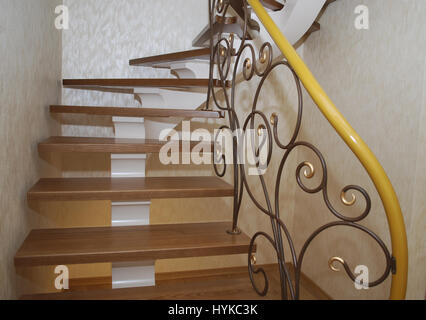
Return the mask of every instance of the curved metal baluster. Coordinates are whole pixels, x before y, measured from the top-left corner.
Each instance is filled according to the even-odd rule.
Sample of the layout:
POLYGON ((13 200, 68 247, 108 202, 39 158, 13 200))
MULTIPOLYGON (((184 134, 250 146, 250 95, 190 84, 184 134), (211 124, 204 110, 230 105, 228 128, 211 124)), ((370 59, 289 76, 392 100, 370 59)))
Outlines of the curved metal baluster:
MULTIPOLYGON (((265 238, 272 246, 277 256, 281 285, 281 292, 283 300, 289 298, 288 291, 291 299, 300 299, 300 283, 301 273, 304 257, 310 245, 317 236, 323 232, 334 227, 345 226, 360 230, 374 239, 379 245, 384 253, 386 261, 386 267, 382 276, 369 284, 371 287, 379 285, 388 277, 392 270, 392 257, 383 241, 374 233, 367 228, 357 224, 368 216, 371 210, 371 200, 366 190, 359 186, 351 185, 344 187, 341 194, 341 200, 347 206, 353 206, 356 200, 355 194, 350 201, 345 198, 349 191, 358 191, 363 197, 366 204, 364 211, 356 217, 350 217, 334 208, 329 200, 328 191, 328 169, 325 159, 319 150, 308 142, 298 140, 303 118, 303 99, 301 82, 296 72, 287 61, 272 62, 272 46, 268 43, 263 44, 258 52, 259 61, 263 69, 258 68, 256 56, 256 51, 251 43, 246 42, 248 27, 249 12, 246 0, 244 0, 244 31, 240 47, 233 53, 233 40, 222 37, 223 25, 219 33, 217 43, 213 43, 215 35, 211 34, 211 65, 210 74, 211 86, 215 61, 222 87, 224 104, 220 104, 212 85, 207 96, 212 97, 215 106, 220 110, 227 111, 229 125, 219 129, 234 132, 239 130, 243 133, 242 137, 233 136, 233 151, 234 205, 233 224, 232 233, 238 233, 237 223, 245 189, 252 203, 262 212, 269 217, 273 235, 260 231, 252 237, 248 258, 250 279, 256 292, 263 296, 267 295, 269 288, 268 276, 263 268, 254 268, 252 259, 254 244, 259 237, 265 238), (290 155, 296 148, 307 148, 315 154, 321 164, 322 176, 319 186, 313 187, 307 187, 302 180, 302 170, 305 179, 311 179, 316 175, 317 171, 311 162, 306 161, 299 164, 296 169, 296 182, 301 190, 309 194, 322 193, 324 202, 331 213, 338 220, 325 225, 316 230, 306 241, 298 257, 296 252, 294 242, 287 227, 280 217, 280 202, 279 198, 283 173, 290 155), (265 114, 257 109, 259 98, 266 80, 272 71, 282 67, 292 73, 296 85, 298 97, 298 111, 295 129, 288 143, 283 143, 279 134, 279 117, 273 113, 269 122, 265 114), (246 167, 239 151, 247 138, 245 134, 249 129, 251 133, 250 137, 252 148, 251 152, 258 158, 262 147, 268 146, 266 168, 268 168, 272 158, 273 145, 284 152, 276 175, 274 194, 275 199, 274 206, 263 174, 259 170, 259 178, 266 207, 257 199, 248 182, 246 174, 246 167), (241 62, 244 81, 249 81, 255 77, 260 79, 254 98, 251 111, 244 120, 242 128, 236 108, 237 72, 241 62), (285 263, 284 242, 283 233, 289 246, 295 273, 293 279, 285 263), (255 128, 255 117, 260 117, 263 123, 261 126, 263 135, 256 147, 255 128), (259 290, 254 281, 254 274, 263 274, 265 282, 264 288, 259 290), (230 75, 232 87, 227 89, 225 83, 230 75), (249 57, 242 61, 243 55, 248 52, 249 57), (233 66, 232 75, 229 73, 233 66)), ((217 1, 209 0, 211 30, 216 13, 215 8, 224 17, 229 6, 228 1, 224 0, 217 1)), ((213 164, 217 176, 223 177, 226 173, 226 160, 224 155, 213 164), (217 167, 223 161, 224 169, 220 172, 217 167)), ((335 258, 331 263, 336 261, 341 263, 350 279, 355 281, 355 277, 347 263, 342 258, 335 258)), ((255 165, 259 169, 261 164, 259 159, 255 165)))

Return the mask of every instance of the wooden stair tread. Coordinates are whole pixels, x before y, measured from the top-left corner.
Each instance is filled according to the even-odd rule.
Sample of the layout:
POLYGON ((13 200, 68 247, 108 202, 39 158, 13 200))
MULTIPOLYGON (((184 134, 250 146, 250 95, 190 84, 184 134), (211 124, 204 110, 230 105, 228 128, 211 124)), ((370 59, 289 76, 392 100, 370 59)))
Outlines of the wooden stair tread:
POLYGON ((160 64, 168 63, 176 61, 185 61, 195 59, 207 60, 208 62, 210 59, 210 48, 203 48, 199 49, 177 52, 171 53, 153 56, 135 59, 130 60, 129 64, 132 66, 140 66, 151 67, 160 64))
MULTIPOLYGON (((39 152, 61 152, 98 153, 134 154, 149 153, 158 153, 166 145, 176 144, 181 151, 183 144, 181 141, 173 141, 169 142, 150 139, 130 139, 79 137, 70 137, 59 136, 55 137, 51 137, 42 142, 38 146, 39 152)), ((203 142, 190 141, 189 146, 189 150, 203 142)), ((206 150, 209 146, 212 151, 212 143, 203 143, 206 150)))
POLYGON ((209 177, 159 177, 137 178, 52 178, 42 179, 35 185, 31 189, 27 195, 28 200, 44 200, 63 201, 96 200, 129 201, 156 199, 185 198, 220 197, 229 197, 234 195, 234 190, 232 186, 221 179, 217 177, 209 177))
POLYGON ((48 265, 101 263, 135 261, 223 255, 248 253, 250 240, 246 235, 229 235, 226 231, 231 226, 231 222, 220 222, 216 223, 203 223, 122 227, 85 228, 32 230, 15 256, 15 266, 35 266, 48 265))
POLYGON ((281 3, 274 0, 261 0, 262 4, 267 8, 274 11, 279 11, 283 9, 284 7, 285 6, 281 3))
POLYGON ((105 107, 83 106, 51 105, 50 108, 50 113, 77 114, 97 115, 104 116, 131 117, 139 117, 143 118, 156 117, 171 117, 194 118, 224 118, 224 113, 216 111, 195 110, 177 109, 147 108, 125 107, 105 107))
MULTIPOLYGON (((163 79, 159 78, 150 78, 148 79, 63 79, 63 86, 67 88, 79 88, 84 89, 86 86, 88 89, 105 88, 112 88, 125 89, 141 87, 170 88, 208 88, 210 79, 183 79, 167 78, 163 79)), ((213 87, 221 87, 221 84, 219 80, 213 80, 213 87)), ((225 86, 230 87, 231 85, 230 81, 227 81, 225 86)))
MULTIPOLYGON (((268 275, 270 287, 269 294, 265 297, 258 296, 252 287, 249 277, 247 267, 239 267, 205 270, 199 270, 169 273, 161 273, 156 275, 156 287, 122 289, 112 290, 112 278, 78 279, 70 279, 70 291, 58 293, 24 295, 21 300, 261 300, 265 299, 278 301, 281 297, 277 265, 263 265, 262 267, 268 275)), ((302 273, 301 278, 300 296, 301 300, 327 300, 332 299, 306 276, 302 273)), ((288 270, 293 270, 290 265, 288 270)))

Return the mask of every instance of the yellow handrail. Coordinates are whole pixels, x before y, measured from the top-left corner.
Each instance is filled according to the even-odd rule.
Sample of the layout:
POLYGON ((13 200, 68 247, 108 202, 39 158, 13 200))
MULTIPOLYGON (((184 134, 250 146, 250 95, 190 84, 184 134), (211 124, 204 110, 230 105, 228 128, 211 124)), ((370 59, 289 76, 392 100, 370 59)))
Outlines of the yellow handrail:
POLYGON ((315 103, 326 118, 357 157, 365 168, 373 182, 382 201, 388 220, 392 245, 392 252, 393 256, 396 260, 396 273, 393 275, 392 280, 390 299, 395 300, 400 300, 405 299, 407 285, 408 265, 408 254, 407 239, 404 221, 399 202, 397 196, 391 183, 383 168, 375 156, 366 144, 351 126, 330 99, 310 71, 306 65, 269 15, 259 0, 247 0, 270 35, 298 76, 315 103))

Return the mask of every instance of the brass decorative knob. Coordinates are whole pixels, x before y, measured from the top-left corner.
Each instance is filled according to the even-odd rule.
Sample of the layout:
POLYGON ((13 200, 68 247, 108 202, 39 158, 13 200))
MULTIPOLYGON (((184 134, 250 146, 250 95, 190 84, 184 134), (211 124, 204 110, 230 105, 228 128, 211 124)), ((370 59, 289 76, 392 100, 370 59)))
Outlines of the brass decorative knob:
POLYGON ((304 172, 304 176, 308 179, 310 179, 314 177, 316 172, 315 173, 315 168, 313 164, 309 162, 304 162, 303 165, 308 167, 309 169, 309 173, 308 170, 306 170, 304 172))
POLYGON ((255 255, 253 254, 252 256, 251 254, 250 261, 252 265, 256 265, 257 264, 257 260, 255 255))

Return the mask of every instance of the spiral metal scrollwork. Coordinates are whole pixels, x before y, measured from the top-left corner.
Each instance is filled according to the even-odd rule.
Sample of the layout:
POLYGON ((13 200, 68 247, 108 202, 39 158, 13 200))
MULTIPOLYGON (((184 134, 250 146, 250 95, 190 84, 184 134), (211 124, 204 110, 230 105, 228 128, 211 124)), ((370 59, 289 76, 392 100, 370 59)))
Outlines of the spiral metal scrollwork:
MULTIPOLYGON (((245 132, 250 128, 253 133, 250 138, 255 142, 257 132, 259 142, 253 151, 258 156, 261 148, 267 145, 267 156, 266 167, 271 163, 273 148, 278 148, 284 153, 277 171, 273 202, 268 190, 264 176, 260 170, 258 175, 266 205, 262 205, 260 200, 256 199, 247 179, 244 161, 238 161, 238 148, 242 141, 235 137, 233 141, 234 203, 234 218, 232 232, 237 233, 237 223, 244 189, 259 211, 270 218, 273 234, 269 235, 264 232, 257 232, 251 240, 248 258, 249 274, 255 291, 262 296, 268 295, 269 281, 265 270, 256 266, 254 258, 254 248, 257 239, 262 238, 268 241, 276 253, 280 274, 282 299, 299 299, 301 271, 304 258, 311 243, 322 233, 332 228, 349 227, 362 231, 373 239, 383 251, 386 264, 385 270, 380 278, 368 284, 371 288, 383 283, 392 271, 392 256, 383 241, 373 232, 358 223, 367 217, 371 210, 371 198, 365 189, 356 185, 350 185, 343 188, 340 197, 343 204, 348 207, 353 206, 357 200, 354 192, 361 195, 365 203, 362 213, 355 217, 350 217, 335 208, 329 200, 328 187, 328 169, 324 156, 315 146, 308 142, 298 140, 303 116, 303 103, 302 86, 296 74, 286 61, 273 62, 271 43, 264 43, 257 54, 254 45, 246 41, 248 33, 250 12, 247 3, 243 0, 244 17, 243 32, 239 40, 239 48, 234 48, 238 36, 234 34, 223 34, 223 26, 218 34, 211 33, 211 56, 210 81, 212 81, 215 69, 222 87, 223 98, 219 99, 211 83, 208 94, 207 108, 211 99, 216 108, 227 113, 229 124, 219 129, 234 132, 238 130, 245 132), (315 168, 311 161, 303 161, 297 166, 295 176, 297 184, 301 190, 309 194, 321 194, 327 208, 337 220, 320 227, 306 240, 301 251, 297 254, 290 232, 280 217, 280 187, 284 169, 290 156, 297 148, 308 148, 316 157, 321 167, 315 168), (261 111, 257 109, 259 98, 265 83, 272 71, 282 67, 292 74, 296 85, 298 96, 298 110, 295 128, 288 142, 283 142, 279 134, 279 117, 275 112, 269 118, 261 111), (249 81, 256 77, 260 78, 250 114, 241 123, 236 112, 236 92, 238 71, 242 71, 244 81, 249 81), (293 279, 286 264, 286 254, 290 255, 295 271, 293 279), (264 286, 259 288, 253 279, 258 273, 264 277, 264 286), (319 184, 313 187, 308 186, 303 182, 315 177, 319 180, 319 184), (290 248, 290 253, 284 252, 284 240, 290 248), (232 84, 231 88, 227 88, 225 82, 230 79, 232 84), (262 123, 255 128, 256 119, 262 123)), ((218 15, 224 19, 229 11, 231 0, 209 0, 211 31, 218 15)), ((328 263, 332 271, 339 271, 337 264, 341 265, 351 280, 355 282, 356 278, 347 262, 342 258, 333 256, 328 263)), ((213 166, 217 175, 223 177, 227 171, 225 155, 213 155, 218 158, 213 166), (224 166, 220 171, 218 165, 224 166)), ((262 165, 258 160, 256 167, 262 165)))

